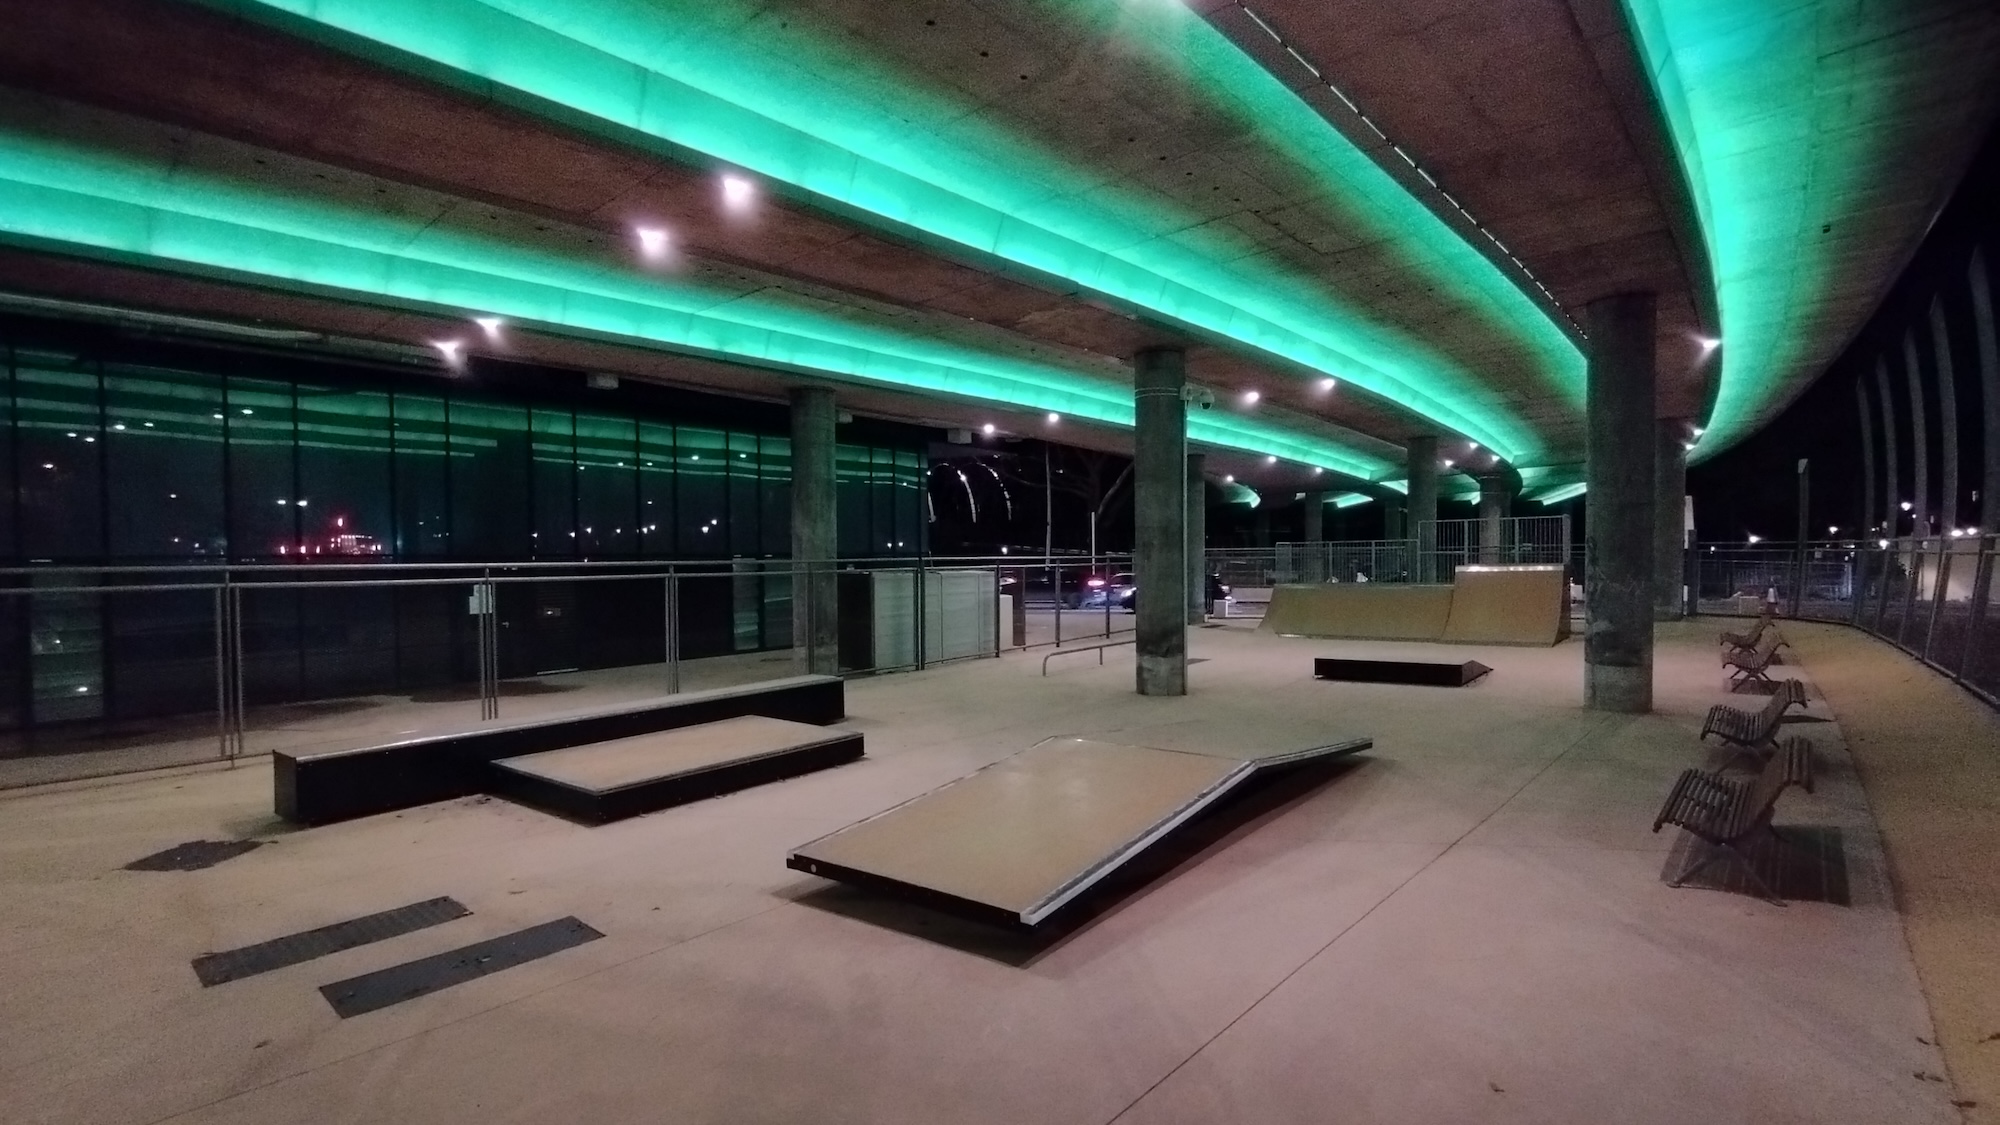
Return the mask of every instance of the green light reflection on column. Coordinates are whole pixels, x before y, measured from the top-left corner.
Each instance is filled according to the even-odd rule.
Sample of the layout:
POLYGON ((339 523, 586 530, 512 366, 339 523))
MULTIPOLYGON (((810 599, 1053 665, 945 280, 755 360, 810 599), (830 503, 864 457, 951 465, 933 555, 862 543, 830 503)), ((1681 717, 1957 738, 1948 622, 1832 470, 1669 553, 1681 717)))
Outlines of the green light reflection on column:
POLYGON ((1780 5, 1734 0, 1622 0, 1690 185, 1714 267, 1723 341, 1719 391, 1694 459, 1715 455, 1749 434, 1771 403, 1815 357, 1811 350, 1830 330, 1820 306, 1840 262, 1841 237, 1822 238, 1822 219, 1846 232, 1848 216, 1868 211, 1879 179, 1881 125, 1871 128, 1899 67, 1910 68, 1883 33, 1881 13, 1815 2, 1780 5))

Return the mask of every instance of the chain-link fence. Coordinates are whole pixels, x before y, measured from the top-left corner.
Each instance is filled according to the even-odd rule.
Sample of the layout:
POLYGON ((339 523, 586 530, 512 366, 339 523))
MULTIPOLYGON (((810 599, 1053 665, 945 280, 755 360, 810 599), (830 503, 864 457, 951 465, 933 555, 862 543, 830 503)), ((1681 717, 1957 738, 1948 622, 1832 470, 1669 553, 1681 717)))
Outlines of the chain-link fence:
POLYGON ((1700 545, 1694 550, 1691 569, 1694 609, 1704 614, 1754 614, 1770 603, 1785 616, 1852 623, 1896 645, 2000 707, 2000 612, 1995 609, 1994 568, 2000 557, 2000 535, 1936 537, 1798 544, 1700 545))
POLYGON ((1420 521, 1414 539, 1280 543, 1271 548, 1269 584, 1341 582, 1451 582, 1458 565, 1563 564, 1569 562, 1571 545, 1569 517, 1552 516, 1420 521))

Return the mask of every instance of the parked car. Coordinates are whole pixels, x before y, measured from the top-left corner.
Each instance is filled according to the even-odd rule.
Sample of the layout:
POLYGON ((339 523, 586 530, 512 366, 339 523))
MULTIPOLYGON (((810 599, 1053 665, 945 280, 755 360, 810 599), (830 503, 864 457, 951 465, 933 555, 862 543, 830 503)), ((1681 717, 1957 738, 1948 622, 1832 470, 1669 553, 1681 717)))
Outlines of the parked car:
POLYGON ((1121 605, 1133 587, 1134 577, 1131 573, 1117 573, 1108 575, 1098 574, 1085 577, 1077 589, 1065 591, 1063 600, 1066 608, 1077 609, 1102 608, 1121 605))
MULTIPOLYGON (((1231 587, 1221 581, 1219 574, 1212 572, 1207 576, 1205 604, 1211 607, 1217 602, 1227 599, 1231 592, 1231 587)), ((1125 593, 1119 603, 1120 608, 1136 612, 1136 584, 1125 593)))

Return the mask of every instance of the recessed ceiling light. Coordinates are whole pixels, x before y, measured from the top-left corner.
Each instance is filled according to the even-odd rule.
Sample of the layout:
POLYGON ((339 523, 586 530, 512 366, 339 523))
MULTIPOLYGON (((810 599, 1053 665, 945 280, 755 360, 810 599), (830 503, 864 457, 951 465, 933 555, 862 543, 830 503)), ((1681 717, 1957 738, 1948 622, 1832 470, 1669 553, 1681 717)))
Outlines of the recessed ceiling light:
POLYGON ((668 244, 668 231, 659 228, 641 227, 636 229, 636 233, 642 254, 649 258, 657 258, 665 254, 668 244))
POLYGON ((1235 479, 1233 474, 1225 474, 1223 479, 1225 483, 1234 483, 1235 479))
POLYGON ((725 204, 734 209, 741 209, 750 205, 754 198, 755 188, 749 179, 735 174, 725 174, 722 179, 722 188, 725 204))
POLYGON ((1052 412, 1046 415, 1046 420, 1048 424, 1053 425, 1060 423, 1062 417, 1057 413, 1052 412))
POLYGON ((474 317, 474 322, 490 337, 497 337, 504 322, 501 317, 491 316, 474 317))
POLYGON ((990 422, 982 425, 982 432, 986 435, 993 435, 996 431, 996 426, 990 422))
POLYGON ((1267 455, 1264 462, 1268 465, 1275 465, 1279 459, 1275 455, 1267 455))
POLYGON ((461 358, 462 341, 455 339, 434 341, 432 345, 437 349, 448 364, 456 364, 461 358))
POLYGON ((1323 378, 1317 382, 1317 389, 1323 393, 1333 391, 1337 385, 1337 381, 1333 378, 1323 378))
POLYGON ((1242 396, 1242 402, 1246 405, 1254 405, 1261 399, 1261 393, 1255 390, 1246 391, 1242 396))

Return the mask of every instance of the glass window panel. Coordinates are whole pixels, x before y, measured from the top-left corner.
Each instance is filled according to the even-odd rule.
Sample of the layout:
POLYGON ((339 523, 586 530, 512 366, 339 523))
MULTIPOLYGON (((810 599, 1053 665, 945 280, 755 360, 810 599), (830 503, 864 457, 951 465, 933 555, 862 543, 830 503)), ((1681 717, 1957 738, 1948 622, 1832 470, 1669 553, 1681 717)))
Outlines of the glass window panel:
POLYGON ((390 400, 388 393, 369 390, 352 391, 300 385, 296 397, 301 542, 315 557, 381 557, 392 537, 390 400))
POLYGON ((571 557, 577 550, 574 419, 569 411, 534 409, 531 421, 532 447, 532 490, 534 521, 534 554, 538 557, 571 557))
MULTIPOLYGON (((11 362, 0 373, 0 558, 18 562, 19 551, 14 518, 16 493, 15 420, 13 408, 13 368, 11 362)), ((0 605, 0 649, 7 645, 7 638, 13 635, 12 621, 19 615, 0 605)), ((0 727, 11 726, 16 713, 5 693, 0 691, 0 727)), ((0 666, 0 676, 6 676, 10 670, 0 666)), ((11 677, 3 682, 19 682, 11 677)))
POLYGON ((446 405, 442 397, 397 393, 393 400, 394 534, 388 549, 399 559, 438 558, 451 554, 449 518, 450 473, 446 405))
POLYGON ((236 558, 297 558, 301 542, 299 494, 295 476, 295 421, 293 387, 289 383, 233 377, 227 379, 225 404, 229 501, 229 553, 236 558))
POLYGON ((868 546, 871 554, 890 556, 898 554, 895 514, 894 454, 892 450, 877 448, 872 451, 872 471, 870 487, 871 503, 871 540, 868 546))
POLYGON ((789 438, 766 436, 759 441, 761 516, 760 535, 763 555, 780 558, 789 557, 791 550, 790 532, 791 516, 791 448, 789 438))
POLYGON ((925 551, 928 533, 924 502, 927 477, 924 454, 912 451, 896 451, 896 536, 899 543, 898 554, 919 554, 925 551))
POLYGON ((451 505, 448 543, 452 557, 471 559, 519 559, 533 554, 530 491, 531 448, 526 407, 454 399, 448 402, 451 505))
POLYGON ((638 541, 637 452, 636 422, 631 419, 578 414, 576 421, 576 443, 580 552, 593 557, 630 558, 636 553, 638 541))
POLYGON ((759 479, 758 440, 755 435, 731 432, 728 436, 729 496, 728 530, 731 555, 755 557, 761 551, 759 479))
POLYGON ((676 524, 675 485, 676 481, 674 427, 663 423, 641 422, 638 427, 641 551, 648 558, 671 558, 676 554, 675 532, 676 524))
POLYGON ((103 455, 98 372, 67 356, 18 353, 16 376, 18 464, 24 467, 19 499, 23 555, 30 559, 91 559, 103 554, 103 455))
POLYGON ((228 555, 223 482, 223 392, 220 378, 154 371, 110 372, 105 377, 107 431, 104 436, 109 506, 110 554, 123 560, 223 560, 228 555))
POLYGON ((869 557, 880 552, 870 550, 871 524, 869 509, 869 480, 872 469, 870 451, 864 447, 836 446, 836 513, 838 552, 842 557, 853 558, 869 557))
POLYGON ((727 498, 724 462, 727 451, 724 434, 718 431, 679 426, 676 432, 680 534, 678 547, 679 553, 691 557, 719 556, 726 553, 727 498))

